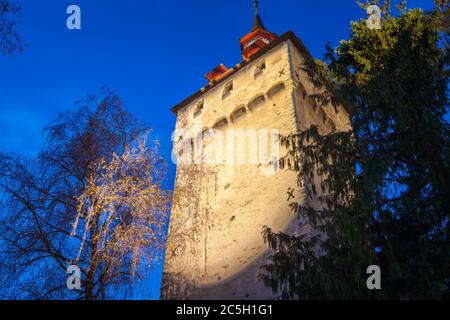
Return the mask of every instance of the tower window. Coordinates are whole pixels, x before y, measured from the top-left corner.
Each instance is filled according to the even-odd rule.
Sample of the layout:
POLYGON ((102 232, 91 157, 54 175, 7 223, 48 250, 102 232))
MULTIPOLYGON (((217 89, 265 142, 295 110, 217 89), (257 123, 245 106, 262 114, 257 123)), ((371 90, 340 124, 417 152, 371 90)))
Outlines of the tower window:
POLYGON ((256 66, 255 72, 254 73, 254 77, 255 79, 262 74, 265 69, 266 69, 266 65, 265 61, 263 61, 259 63, 256 66))
POLYGON ((200 116, 203 110, 204 106, 204 100, 201 100, 201 101, 197 103, 194 115, 194 117, 196 117, 200 116))
POLYGON ((267 94, 270 99, 274 98, 274 97, 280 93, 285 89, 285 84, 283 83, 281 83, 273 87, 269 90, 267 94))
POLYGON ((220 130, 224 128, 228 125, 228 121, 227 118, 223 118, 219 120, 218 120, 214 126, 214 129, 220 130))
POLYGON ((246 114, 247 111, 245 107, 243 106, 241 107, 240 107, 231 114, 231 118, 233 122, 237 120, 246 114))
POLYGON ((249 108, 252 112, 253 111, 264 104, 266 100, 264 96, 265 95, 261 95, 254 99, 249 103, 249 108))
POLYGON ((223 99, 229 96, 233 90, 233 83, 232 81, 226 84, 222 95, 222 99, 223 99))

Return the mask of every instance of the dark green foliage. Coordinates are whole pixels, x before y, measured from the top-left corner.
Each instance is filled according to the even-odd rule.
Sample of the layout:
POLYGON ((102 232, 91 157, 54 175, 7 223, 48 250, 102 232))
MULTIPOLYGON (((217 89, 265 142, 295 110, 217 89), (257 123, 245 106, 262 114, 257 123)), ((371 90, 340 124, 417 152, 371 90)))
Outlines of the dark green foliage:
POLYGON ((274 252, 267 265, 263 267, 261 278, 284 298, 317 299, 391 299, 450 298, 449 164, 449 126, 445 118, 448 113, 448 77, 449 73, 448 34, 446 28, 448 1, 437 1, 435 11, 429 13, 400 6, 400 15, 395 17, 388 14, 390 7, 387 1, 381 30, 369 30, 364 20, 352 23, 350 39, 342 42, 336 49, 327 48, 326 63, 308 62, 305 67, 314 83, 323 87, 324 93, 317 99, 319 104, 330 101, 345 106, 350 115, 352 132, 337 132, 324 136, 320 136, 316 127, 284 139, 284 143, 291 151, 281 164, 299 172, 299 184, 304 185, 307 192, 307 203, 291 204, 303 227, 310 225, 318 232, 305 232, 298 236, 276 234, 266 228, 262 234, 274 252), (382 272, 382 290, 371 291, 366 288, 367 268, 371 265, 379 265, 382 272), (323 182, 318 186, 312 182, 317 174, 323 182), (312 205, 317 198, 324 204, 323 208, 312 205))

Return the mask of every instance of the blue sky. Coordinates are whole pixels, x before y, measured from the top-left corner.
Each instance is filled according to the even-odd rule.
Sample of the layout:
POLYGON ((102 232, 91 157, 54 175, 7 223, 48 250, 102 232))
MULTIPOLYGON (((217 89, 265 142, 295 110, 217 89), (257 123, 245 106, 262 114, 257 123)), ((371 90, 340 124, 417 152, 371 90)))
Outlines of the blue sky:
MULTIPOLYGON (((59 112, 73 109, 74 101, 90 93, 98 92, 102 85, 107 85, 123 98, 126 108, 138 118, 151 126, 161 142, 163 156, 170 162, 171 134, 175 124, 175 117, 170 113, 170 108, 206 84, 203 75, 222 62, 229 67, 241 62, 239 39, 250 30, 253 16, 252 0, 84 0, 15 0, 24 8, 18 22, 21 34, 29 45, 24 53, 14 58, 0 57, 0 150, 32 155, 38 151, 42 144, 41 130, 59 112), (66 8, 72 4, 80 5, 82 13, 82 30, 70 31, 66 28, 66 8)), ((278 35, 290 29, 299 36, 315 57, 323 57, 325 41, 335 44, 349 35, 349 22, 364 17, 366 13, 357 6, 355 0, 260 0, 260 13, 267 28, 278 35)), ((431 9, 432 0, 409 0, 409 6, 431 9)), ((175 167, 171 163, 168 186, 172 185, 175 167)))

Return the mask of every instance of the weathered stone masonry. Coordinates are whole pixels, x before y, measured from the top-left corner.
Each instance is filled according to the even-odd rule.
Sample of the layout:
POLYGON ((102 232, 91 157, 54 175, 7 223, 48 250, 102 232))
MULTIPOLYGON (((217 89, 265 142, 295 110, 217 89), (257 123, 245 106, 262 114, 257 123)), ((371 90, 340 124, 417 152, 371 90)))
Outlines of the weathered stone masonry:
MULTIPOLYGON (((261 174, 264 168, 270 167, 271 163, 261 163, 236 164, 232 163, 178 165, 174 198, 171 215, 161 295, 162 299, 271 299, 275 297, 271 290, 263 285, 258 278, 258 270, 268 253, 261 234, 262 228, 266 225, 276 231, 294 232, 298 224, 294 215, 288 207, 287 190, 293 187, 296 199, 301 202, 305 192, 296 185, 297 173, 283 169, 272 175, 261 174)), ((220 65, 210 77, 212 81, 203 89, 173 109, 177 117, 176 129, 187 129, 195 139, 194 124, 201 119, 202 129, 215 128, 225 135, 228 129, 256 129, 278 130, 283 135, 292 134, 313 124, 318 125, 321 131, 344 130, 348 124, 345 109, 337 110, 317 105, 310 95, 321 91, 313 87, 303 69, 304 56, 309 54, 302 43, 291 31, 266 43, 258 38, 255 44, 260 47, 247 58, 243 51, 244 61, 231 70, 220 65)), ((245 151, 252 147, 247 143, 245 151)))

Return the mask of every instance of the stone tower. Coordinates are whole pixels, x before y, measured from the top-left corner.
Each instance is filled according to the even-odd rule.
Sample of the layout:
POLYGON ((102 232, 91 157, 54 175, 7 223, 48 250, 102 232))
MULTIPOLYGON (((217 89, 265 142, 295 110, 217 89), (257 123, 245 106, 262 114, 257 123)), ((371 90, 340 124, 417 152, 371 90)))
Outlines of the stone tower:
POLYGON ((171 109, 177 117, 174 139, 174 156, 177 160, 176 182, 167 243, 161 299, 272 299, 277 296, 259 280, 258 273, 268 254, 268 250, 261 233, 264 225, 275 231, 296 232, 298 221, 288 205, 292 200, 303 201, 304 190, 297 186, 297 172, 277 168, 278 159, 286 152, 279 144, 277 136, 293 134, 314 124, 323 132, 346 129, 347 125, 347 115, 344 109, 317 105, 312 95, 323 91, 312 85, 303 69, 303 63, 310 54, 298 37, 290 31, 278 36, 268 31, 264 26, 258 12, 258 2, 255 0, 255 16, 252 30, 240 40, 243 61, 228 70, 222 63, 206 75, 209 84, 171 109))

